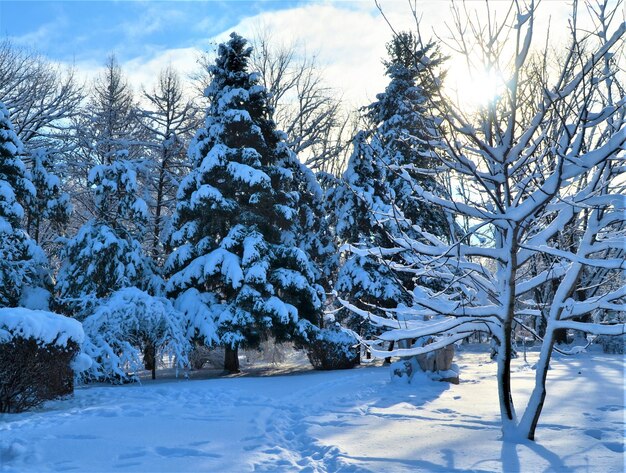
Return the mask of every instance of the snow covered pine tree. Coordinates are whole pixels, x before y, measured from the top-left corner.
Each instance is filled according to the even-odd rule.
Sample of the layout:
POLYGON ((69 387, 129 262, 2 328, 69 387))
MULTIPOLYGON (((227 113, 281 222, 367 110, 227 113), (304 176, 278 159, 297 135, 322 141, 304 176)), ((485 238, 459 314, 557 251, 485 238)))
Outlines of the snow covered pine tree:
POLYGON ((33 184, 26 176, 26 168, 20 157, 23 147, 15 132, 7 110, 0 101, 0 307, 17 307, 28 288, 41 287, 45 280, 47 260, 41 248, 28 236, 23 227, 24 210, 22 204, 35 197, 36 193, 33 184))
POLYGON ((139 196, 140 191, 137 176, 137 162, 136 129, 133 107, 134 103, 130 89, 115 58, 111 57, 107 61, 105 70, 95 82, 89 108, 82 118, 84 122, 80 129, 76 161, 88 169, 86 182, 90 195, 80 200, 81 205, 80 212, 92 216, 66 244, 62 254, 62 264, 58 277, 57 290, 62 308, 68 313, 80 318, 85 317, 99 300, 107 297, 118 289, 132 286, 147 289, 151 282, 152 274, 150 264, 141 247, 141 241, 147 220, 147 206, 139 196))
POLYGON ((58 237, 63 234, 66 226, 68 225, 72 209, 69 194, 62 191, 60 178, 53 171, 55 150, 44 146, 33 149, 30 153, 31 166, 28 172, 31 180, 36 190, 36 196, 28 199, 27 222, 27 230, 37 243, 47 249, 49 244, 53 244, 58 237))
POLYGON ((212 80, 205 93, 210 102, 204 128, 199 130, 189 149, 194 168, 180 185, 170 244, 173 249, 165 268, 171 275, 167 285, 167 293, 176 299, 176 306, 187 315, 190 338, 202 343, 225 345, 225 371, 239 371, 238 350, 239 346, 254 346, 270 334, 279 340, 294 338, 306 339, 321 315, 323 293, 315 283, 315 272, 308 256, 292 242, 283 241, 283 233, 292 228, 297 212, 294 206, 299 197, 292 191, 293 173, 282 165, 290 159, 283 133, 277 131, 268 102, 266 89, 258 83, 258 74, 248 72, 251 49, 244 38, 232 32, 229 42, 219 45, 216 63, 208 68, 212 80))
MULTIPOLYGON (((441 81, 436 74, 442 60, 433 43, 419 50, 415 37, 410 33, 401 33, 386 46, 390 58, 385 63, 390 82, 384 92, 377 95, 377 101, 366 107, 364 119, 368 128, 354 138, 354 149, 342 182, 332 193, 332 198, 337 202, 336 231, 340 243, 347 250, 385 247, 396 238, 415 237, 423 230, 445 240, 449 238, 452 226, 445 211, 414 196, 413 187, 418 184, 438 194, 446 193, 433 177, 433 169, 436 162, 433 147, 429 144, 437 132, 430 115, 426 110, 441 81), (416 67, 414 57, 433 56, 426 67, 416 67)), ((407 256, 401 252, 394 258, 381 259, 379 251, 367 251, 348 252, 340 269, 336 287, 340 297, 382 315, 392 313, 384 311, 410 302, 418 267, 413 271, 409 269, 416 261, 403 259, 407 256)), ((365 321, 348 317, 348 325, 360 334, 374 333, 365 321)), ((433 279, 422 281, 429 285, 437 284, 433 279)))

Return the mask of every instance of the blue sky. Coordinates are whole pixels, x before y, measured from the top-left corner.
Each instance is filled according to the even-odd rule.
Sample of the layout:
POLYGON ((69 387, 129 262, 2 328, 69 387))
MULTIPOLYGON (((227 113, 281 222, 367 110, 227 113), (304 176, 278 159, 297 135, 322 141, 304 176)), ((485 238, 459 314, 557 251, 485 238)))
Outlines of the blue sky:
POLYGON ((122 61, 170 48, 197 47, 209 38, 237 25, 243 19, 264 13, 296 7, 301 2, 282 0, 276 1, 106 1, 15 1, 0 0, 0 31, 2 35, 11 37, 21 44, 34 47, 54 59, 65 61, 81 61, 95 59, 96 55, 104 58, 109 52, 115 52, 122 61))

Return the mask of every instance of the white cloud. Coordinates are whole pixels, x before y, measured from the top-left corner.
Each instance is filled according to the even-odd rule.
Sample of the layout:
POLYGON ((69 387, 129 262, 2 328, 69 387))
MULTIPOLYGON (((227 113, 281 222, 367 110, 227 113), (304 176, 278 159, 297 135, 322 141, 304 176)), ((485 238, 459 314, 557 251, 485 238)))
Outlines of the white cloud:
MULTIPOLYGON (((338 89, 346 101, 353 106, 360 106, 371 102, 377 93, 383 90, 387 82, 381 60, 385 55, 385 44, 392 36, 391 29, 371 2, 328 2, 308 4, 283 10, 262 13, 246 18, 236 25, 213 37, 206 38, 195 47, 159 50, 137 57, 121 64, 137 91, 141 85, 149 87, 153 84, 160 70, 170 63, 184 76, 196 71, 198 54, 212 43, 224 41, 233 30, 245 36, 251 37, 260 24, 267 27, 272 31, 273 40, 287 44, 296 42, 306 48, 307 52, 316 55, 329 85, 338 89)), ((551 24, 551 46, 567 41, 567 23, 570 11, 570 1, 544 1, 540 6, 537 16, 535 39, 536 47, 544 47, 547 24, 551 24)), ((425 38, 438 37, 446 41, 450 36, 446 26, 453 24, 449 1, 430 0, 418 2, 421 31, 425 38)), ((394 1, 383 2, 384 13, 395 30, 415 29, 415 22, 407 3, 394 1)), ((93 77, 100 67, 89 62, 75 65, 81 74, 93 77)), ((503 18, 509 2, 491 2, 490 6, 495 9, 499 18, 503 18)), ((456 70, 453 75, 462 76, 459 62, 450 61, 449 67, 456 70)), ((482 10, 484 2, 467 2, 467 7, 482 10)), ((162 14, 150 19, 161 22, 162 14)), ((483 9, 479 16, 484 20, 486 16, 483 9)))

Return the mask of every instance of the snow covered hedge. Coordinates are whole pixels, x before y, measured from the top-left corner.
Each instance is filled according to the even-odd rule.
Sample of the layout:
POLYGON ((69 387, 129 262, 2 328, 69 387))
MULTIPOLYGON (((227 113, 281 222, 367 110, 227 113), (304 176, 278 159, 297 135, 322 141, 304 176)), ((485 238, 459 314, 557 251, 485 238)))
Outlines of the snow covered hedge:
POLYGON ((50 312, 20 308, 1 308, 0 313, 0 412, 20 412, 34 407, 49 399, 72 393, 73 389, 74 370, 78 370, 88 361, 78 354, 80 345, 84 338, 82 326, 78 321, 50 312))

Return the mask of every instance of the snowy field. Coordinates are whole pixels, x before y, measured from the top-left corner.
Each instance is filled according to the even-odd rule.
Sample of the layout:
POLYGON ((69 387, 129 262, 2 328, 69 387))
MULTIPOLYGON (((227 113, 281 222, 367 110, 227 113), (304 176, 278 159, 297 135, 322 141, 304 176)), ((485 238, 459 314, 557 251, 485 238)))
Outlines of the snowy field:
MULTIPOLYGON (((51 402, 37 412, 0 416, 0 471, 75 471, 80 472, 177 471, 243 472, 247 471, 374 472, 466 471, 543 472, 622 472, 624 468, 624 356, 589 353, 555 360, 549 375, 547 404, 538 430, 536 443, 508 444, 500 441, 495 368, 484 351, 476 352, 469 350, 458 355, 462 384, 450 385, 419 378, 414 385, 391 384, 388 367, 362 367, 351 371, 308 372, 279 376, 241 376, 215 379, 146 381, 141 385, 78 388, 73 399, 51 402)), ((529 394, 534 373, 519 359, 515 361, 514 386, 518 409, 529 394)))

